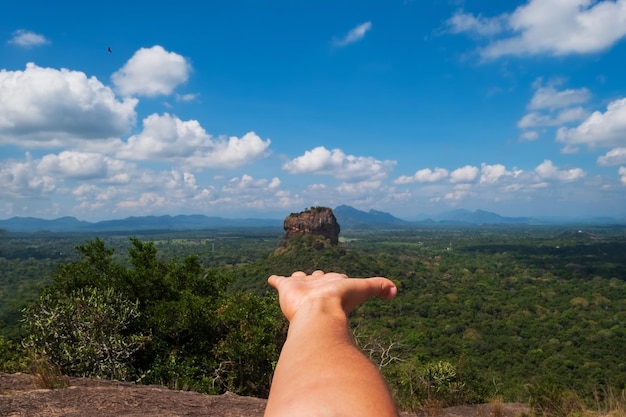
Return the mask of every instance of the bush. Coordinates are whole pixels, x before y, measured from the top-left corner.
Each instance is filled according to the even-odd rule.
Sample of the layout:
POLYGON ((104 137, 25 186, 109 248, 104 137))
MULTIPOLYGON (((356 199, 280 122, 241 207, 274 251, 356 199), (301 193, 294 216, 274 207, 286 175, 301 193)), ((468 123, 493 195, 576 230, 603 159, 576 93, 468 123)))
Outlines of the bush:
POLYGON ((76 291, 67 296, 46 293, 42 295, 36 304, 24 310, 24 327, 28 335, 24 342, 25 346, 33 355, 46 357, 65 374, 76 376, 95 377, 125 380, 134 376, 131 364, 132 355, 141 347, 144 337, 140 334, 129 334, 127 330, 134 320, 139 316, 137 304, 121 298, 113 289, 100 290, 93 287, 76 291))
POLYGON ((0 372, 13 373, 26 371, 27 367, 26 354, 24 349, 19 345, 0 336, 0 372))

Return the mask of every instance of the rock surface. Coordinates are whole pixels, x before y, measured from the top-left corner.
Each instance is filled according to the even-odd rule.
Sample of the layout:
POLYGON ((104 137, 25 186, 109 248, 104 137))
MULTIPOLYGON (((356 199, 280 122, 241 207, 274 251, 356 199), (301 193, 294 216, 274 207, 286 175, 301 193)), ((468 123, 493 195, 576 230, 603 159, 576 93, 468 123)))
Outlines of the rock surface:
MULTIPOLYGON (((257 398, 239 396, 229 393, 215 396, 183 391, 176 391, 158 386, 138 385, 130 383, 82 378, 69 378, 70 387, 62 389, 41 389, 32 375, 0 373, 0 416, 15 417, 151 417, 262 417, 265 409, 266 400, 257 398)), ((526 404, 510 403, 499 404, 499 413, 489 404, 463 406, 439 409, 434 413, 400 413, 400 417, 435 415, 439 417, 490 417, 496 415, 507 417, 519 416, 523 412, 529 412, 526 404)))
POLYGON ((324 207, 314 207, 299 213, 291 213, 284 221, 283 226, 285 233, 280 245, 284 246, 292 239, 305 235, 311 235, 320 237, 327 240, 333 245, 337 245, 340 230, 340 226, 331 208, 324 207))

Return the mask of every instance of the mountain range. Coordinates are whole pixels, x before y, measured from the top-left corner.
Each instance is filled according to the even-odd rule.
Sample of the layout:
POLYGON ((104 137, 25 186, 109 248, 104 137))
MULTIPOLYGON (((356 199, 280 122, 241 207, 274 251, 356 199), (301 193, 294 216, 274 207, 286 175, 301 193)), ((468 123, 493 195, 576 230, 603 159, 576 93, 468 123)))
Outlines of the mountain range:
MULTIPOLYGON (((28 217, 14 217, 0 221, 0 230, 12 232, 109 232, 179 230, 251 228, 282 228, 283 220, 251 218, 245 219, 232 219, 199 215, 181 215, 173 216, 166 215, 162 216, 151 216, 129 217, 124 219, 93 222, 82 221, 72 217, 63 217, 55 219, 43 219, 28 217)), ((403 228, 502 225, 544 225, 567 224, 626 224, 626 218, 558 219, 545 219, 526 217, 507 217, 491 212, 480 210, 471 211, 462 209, 431 215, 419 215, 416 220, 403 220, 385 212, 375 210, 363 211, 347 205, 339 205, 333 211, 342 229, 368 228, 374 229, 387 228, 403 228)))

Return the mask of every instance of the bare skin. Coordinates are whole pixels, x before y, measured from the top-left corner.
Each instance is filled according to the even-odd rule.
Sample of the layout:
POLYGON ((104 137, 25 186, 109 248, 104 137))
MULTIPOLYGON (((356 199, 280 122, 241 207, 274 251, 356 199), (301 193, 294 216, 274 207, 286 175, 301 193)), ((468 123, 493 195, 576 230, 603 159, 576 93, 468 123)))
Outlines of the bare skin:
POLYGON ((315 271, 310 275, 297 271, 289 277, 272 275, 267 282, 278 290, 281 310, 290 323, 287 339, 281 352, 275 371, 264 417, 332 416, 397 417, 398 413, 390 393, 379 371, 362 353, 355 344, 348 327, 348 315, 357 306, 368 298, 375 297, 390 299, 396 296, 397 289, 393 282, 383 277, 365 278, 349 278, 342 274, 315 271))

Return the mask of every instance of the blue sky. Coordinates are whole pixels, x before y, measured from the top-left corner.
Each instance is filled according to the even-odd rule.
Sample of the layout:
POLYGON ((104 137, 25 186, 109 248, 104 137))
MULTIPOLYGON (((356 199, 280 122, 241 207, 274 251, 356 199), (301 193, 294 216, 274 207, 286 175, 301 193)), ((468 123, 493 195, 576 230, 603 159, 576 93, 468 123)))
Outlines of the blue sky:
POLYGON ((490 210, 506 216, 626 216, 626 0, 537 0, 512 2, 388 0, 356 1, 293 1, 223 0, 206 2, 112 1, 96 6, 86 1, 21 1, 4 5, 0 18, 0 218, 27 216, 50 218, 65 216, 96 220, 145 215, 178 214, 279 218, 311 206, 348 204, 362 210, 377 209, 408 219, 458 208, 490 210))

